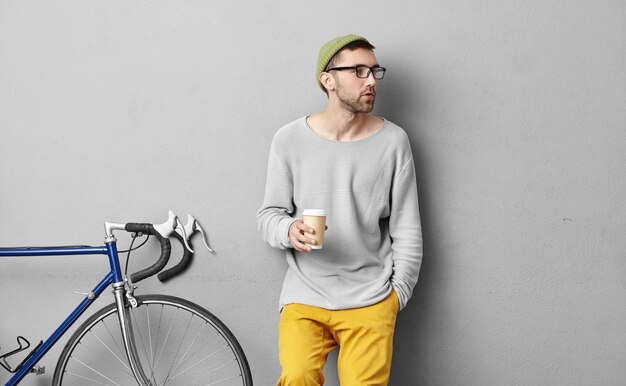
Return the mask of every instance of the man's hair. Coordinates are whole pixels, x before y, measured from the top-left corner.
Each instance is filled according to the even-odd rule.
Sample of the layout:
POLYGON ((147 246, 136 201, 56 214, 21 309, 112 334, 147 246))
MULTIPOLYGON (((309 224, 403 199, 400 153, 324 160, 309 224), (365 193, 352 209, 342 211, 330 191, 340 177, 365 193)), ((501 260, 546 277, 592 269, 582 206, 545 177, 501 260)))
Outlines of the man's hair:
POLYGON ((332 57, 325 69, 326 71, 330 68, 335 67, 336 63, 340 61, 341 53, 345 50, 353 50, 361 48, 372 50, 376 49, 373 45, 366 41, 361 40, 357 40, 348 44, 345 46, 332 57))

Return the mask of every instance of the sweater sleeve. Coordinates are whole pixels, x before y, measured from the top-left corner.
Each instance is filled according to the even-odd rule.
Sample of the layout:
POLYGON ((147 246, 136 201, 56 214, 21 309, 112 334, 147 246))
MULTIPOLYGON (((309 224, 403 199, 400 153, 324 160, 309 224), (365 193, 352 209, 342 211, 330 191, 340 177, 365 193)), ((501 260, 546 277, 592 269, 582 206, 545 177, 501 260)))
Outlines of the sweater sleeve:
POLYGON ((281 249, 286 249, 291 247, 288 235, 289 226, 296 220, 291 216, 294 211, 293 196, 293 180, 283 160, 279 157, 274 148, 274 144, 272 144, 269 157, 265 192, 263 204, 257 213, 257 228, 263 238, 270 246, 281 249))
POLYGON ((400 305, 400 309, 404 308, 412 295, 413 289, 417 283, 423 255, 423 244, 414 165, 412 156, 403 166, 399 173, 395 177, 391 192, 391 209, 389 221, 389 230, 392 240, 393 262, 393 272, 391 283, 397 293, 400 305))

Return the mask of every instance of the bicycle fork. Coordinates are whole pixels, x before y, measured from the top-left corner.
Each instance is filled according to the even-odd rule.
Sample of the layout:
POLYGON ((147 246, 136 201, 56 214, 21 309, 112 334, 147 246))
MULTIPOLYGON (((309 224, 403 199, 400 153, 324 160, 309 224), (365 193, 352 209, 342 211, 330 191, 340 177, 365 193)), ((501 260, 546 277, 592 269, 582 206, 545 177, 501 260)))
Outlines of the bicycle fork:
POLYGON ((125 307, 126 288, 124 283, 114 283, 113 288, 119 321, 123 340, 127 357, 133 374, 139 386, 154 386, 150 379, 146 374, 140 362, 134 337, 130 314, 132 307, 129 308, 125 307))

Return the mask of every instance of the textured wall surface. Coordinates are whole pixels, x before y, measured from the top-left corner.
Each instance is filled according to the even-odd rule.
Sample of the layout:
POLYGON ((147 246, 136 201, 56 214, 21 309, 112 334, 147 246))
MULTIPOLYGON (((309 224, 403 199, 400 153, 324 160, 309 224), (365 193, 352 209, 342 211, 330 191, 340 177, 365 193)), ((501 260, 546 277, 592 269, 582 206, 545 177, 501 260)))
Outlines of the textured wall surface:
MULTIPOLYGON (((347 33, 365 34, 377 47, 377 57, 389 71, 380 85, 375 112, 403 126, 412 140, 418 174, 425 243, 424 266, 412 300, 399 317, 391 385, 619 385, 626 377, 626 134, 626 7, 622 1, 397 1, 295 2, 285 1, 21 1, 0 1, 0 246, 102 243, 102 221, 164 221, 168 209, 197 216, 207 230, 216 254, 198 253, 192 271, 164 286, 153 279, 142 284, 138 292, 167 292, 187 297, 209 308, 231 327, 248 355, 257 385, 272 385, 278 374, 276 343, 277 301, 285 266, 283 255, 263 244, 255 229, 255 213, 261 203, 271 135, 284 123, 322 109, 326 102, 313 77, 318 47, 332 37, 347 33)), ((0 259, 0 352, 12 347, 18 334, 37 342, 81 300, 71 291, 89 291, 107 265, 100 257, 0 259)), ((27 377, 26 385, 49 385, 58 349, 43 361, 49 374, 27 377)), ((130 266, 141 268, 153 259, 157 247, 152 244, 136 254, 130 266)), ((327 365, 328 385, 337 386, 334 364, 327 365)), ((107 291, 98 305, 112 301, 107 291)))

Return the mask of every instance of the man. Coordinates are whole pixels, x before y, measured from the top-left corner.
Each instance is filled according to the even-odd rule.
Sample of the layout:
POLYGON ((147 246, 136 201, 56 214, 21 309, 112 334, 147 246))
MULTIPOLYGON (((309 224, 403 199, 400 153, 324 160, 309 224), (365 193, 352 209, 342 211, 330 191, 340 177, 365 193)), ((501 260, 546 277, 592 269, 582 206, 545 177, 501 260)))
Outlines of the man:
POLYGON ((405 306, 417 281, 422 257, 422 240, 413 157, 406 133, 390 121, 370 114, 374 105, 378 82, 386 72, 378 63, 371 44, 363 36, 347 35, 333 39, 320 49, 317 67, 317 82, 329 98, 324 111, 297 120, 281 128, 274 137, 270 151, 264 203, 257 214, 257 225, 266 242, 274 247, 286 250, 288 266, 280 298, 279 349, 282 372, 277 385, 321 385, 325 382, 322 370, 330 351, 339 346, 338 375, 342 386, 387 385, 391 366, 393 335, 397 312, 405 306), (329 213, 323 249, 312 249, 315 240, 304 235, 314 231, 300 220, 303 209, 324 208, 329 213))

